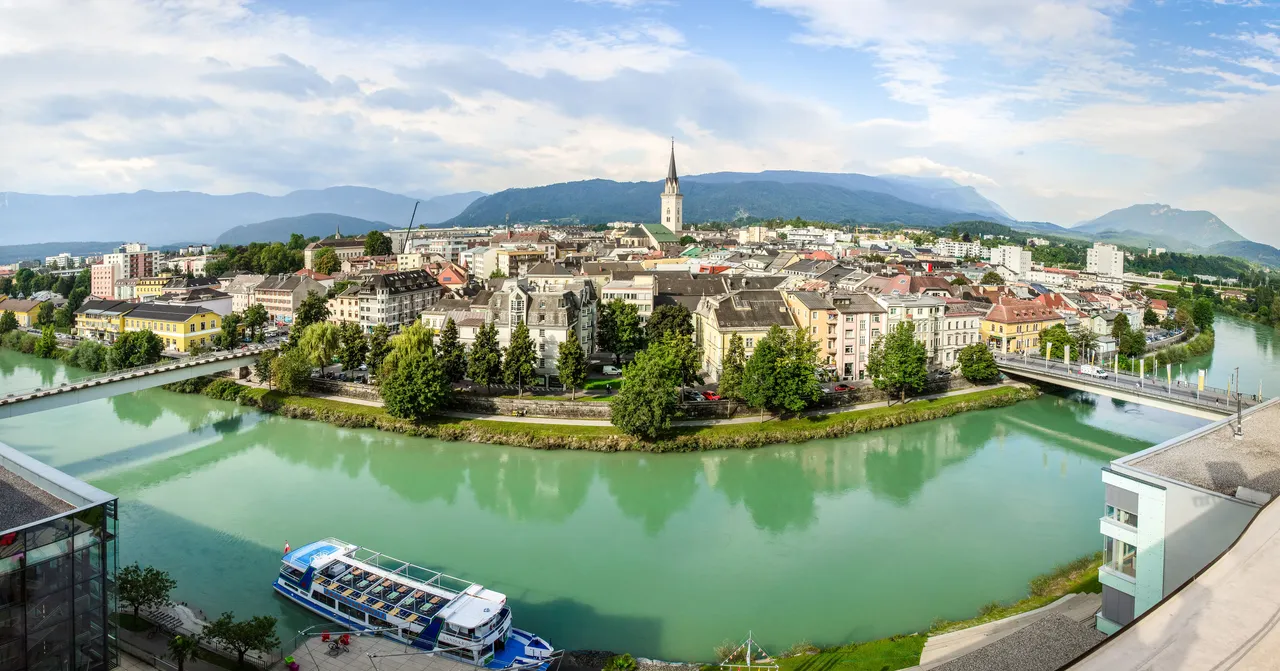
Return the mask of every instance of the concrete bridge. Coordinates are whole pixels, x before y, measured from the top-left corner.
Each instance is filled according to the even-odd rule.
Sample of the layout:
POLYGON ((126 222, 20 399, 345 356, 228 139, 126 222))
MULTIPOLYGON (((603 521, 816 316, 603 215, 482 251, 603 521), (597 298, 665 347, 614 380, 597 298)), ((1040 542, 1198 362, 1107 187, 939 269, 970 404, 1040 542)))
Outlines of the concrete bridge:
POLYGON ((995 357, 997 365, 1002 372, 1010 376, 1034 380, 1216 421, 1237 411, 1237 400, 1241 409, 1247 409, 1263 401, 1258 395, 1207 386, 1199 390, 1196 385, 1158 377, 1143 377, 1107 368, 1107 377, 1102 378, 1080 373, 1080 364, 1046 359, 1039 356, 1004 354, 996 353, 995 357))
POLYGON ((38 388, 7 393, 0 400, 0 419, 23 415, 128 393, 206 375, 252 366, 262 352, 276 349, 278 344, 252 345, 232 351, 216 352, 174 360, 164 360, 153 365, 116 371, 78 380, 62 383, 55 387, 38 388))

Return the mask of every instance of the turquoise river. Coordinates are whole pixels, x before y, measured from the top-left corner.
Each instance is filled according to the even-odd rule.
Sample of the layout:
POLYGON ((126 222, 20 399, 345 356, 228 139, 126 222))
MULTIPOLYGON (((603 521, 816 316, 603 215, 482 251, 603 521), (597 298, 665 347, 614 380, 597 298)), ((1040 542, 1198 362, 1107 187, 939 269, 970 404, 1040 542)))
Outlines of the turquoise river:
MULTIPOLYGON (((803 639, 826 645, 925 629, 935 618, 969 618, 982 603, 1022 598, 1029 578, 1101 547, 1097 520, 1103 511, 1099 469, 1109 461, 1200 426, 1201 420, 1079 393, 1053 390, 1033 402, 868 434, 753 450, 667 455, 552 452, 427 440, 276 417, 202 397, 152 390, 0 422, 1 441, 121 497, 121 559, 165 568, 179 581, 176 597, 206 611, 277 615, 284 640, 317 621, 275 596, 270 588, 285 541, 295 546, 331 535, 485 584, 510 595, 518 625, 539 632, 561 647, 607 649, 671 659, 708 660, 714 645, 752 630, 762 642, 781 648, 803 639)), ((1210 384, 1224 386, 1230 370, 1239 365, 1247 391, 1265 379, 1280 394, 1276 332, 1242 321, 1219 319, 1216 353, 1182 368, 1208 367, 1210 384)), ((47 385, 80 374, 59 364, 0 350, 0 391, 47 385)))

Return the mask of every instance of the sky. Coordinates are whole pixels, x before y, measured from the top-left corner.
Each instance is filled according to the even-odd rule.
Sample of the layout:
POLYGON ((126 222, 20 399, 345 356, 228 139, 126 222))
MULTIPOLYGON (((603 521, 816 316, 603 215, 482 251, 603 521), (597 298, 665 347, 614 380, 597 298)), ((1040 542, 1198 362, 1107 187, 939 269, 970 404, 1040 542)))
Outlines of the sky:
POLYGON ((1137 202, 1210 210, 1251 239, 1280 245, 1280 122, 1280 0, 260 0, 0 0, 0 191, 69 194, 180 190, 269 193, 350 184, 426 196, 473 190, 491 191, 581 179, 656 180, 664 176, 671 137, 681 173, 786 169, 946 177, 975 188, 1019 219, 1070 225, 1137 202))

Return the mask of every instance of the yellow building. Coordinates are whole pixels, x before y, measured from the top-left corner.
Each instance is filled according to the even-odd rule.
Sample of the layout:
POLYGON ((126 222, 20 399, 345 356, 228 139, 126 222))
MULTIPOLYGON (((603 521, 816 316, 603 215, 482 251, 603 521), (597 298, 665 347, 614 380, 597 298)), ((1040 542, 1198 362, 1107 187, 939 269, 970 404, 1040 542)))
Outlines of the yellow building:
POLYGON ((1036 302, 1028 301, 1005 301, 993 307, 981 323, 981 340, 994 350, 1005 353, 1038 352, 1040 348, 1040 334, 1045 330, 1059 324, 1065 324, 1065 318, 1056 311, 1036 302))
POLYGON ((35 325, 41 305, 47 301, 39 300, 25 300, 8 298, 0 301, 0 314, 6 311, 13 312, 20 327, 29 328, 35 325))
POLYGON ((139 304, 123 316, 125 332, 150 330, 162 340, 166 349, 187 352, 194 346, 212 347, 215 337, 221 333, 221 317, 209 309, 197 306, 139 304))
POLYGON ((124 315, 137 306, 137 303, 111 300, 87 300, 75 313, 75 336, 82 339, 90 339, 102 342, 111 343, 124 332, 124 315))
POLYGON ((732 335, 737 334, 743 338, 746 358, 750 358, 756 344, 766 336, 771 327, 776 325, 792 331, 796 326, 782 293, 775 290, 743 290, 721 295, 703 297, 693 315, 695 343, 702 351, 703 367, 709 381, 718 380, 723 369, 723 357, 727 353, 732 335))
POLYGON ((147 301, 152 300, 165 292, 165 287, 175 278, 166 276, 159 277, 149 277, 139 278, 135 290, 135 298, 141 301, 147 301))

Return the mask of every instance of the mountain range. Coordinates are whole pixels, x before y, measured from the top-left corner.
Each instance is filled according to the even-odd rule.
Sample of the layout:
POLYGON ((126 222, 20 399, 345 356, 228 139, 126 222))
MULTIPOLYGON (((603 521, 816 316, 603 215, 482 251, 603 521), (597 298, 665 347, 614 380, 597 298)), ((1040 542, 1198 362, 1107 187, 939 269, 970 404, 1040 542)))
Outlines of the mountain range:
POLYGON ((344 236, 362 235, 373 230, 385 231, 394 227, 386 223, 328 213, 315 213, 300 216, 280 218, 254 224, 237 226, 224 232, 214 240, 214 245, 247 245, 252 242, 287 242, 294 232, 307 237, 317 236, 326 237, 341 231, 344 236))
POLYGON ((1107 231, 1128 231, 1185 247, 1208 247, 1217 243, 1246 241, 1246 239, 1215 215, 1206 211, 1184 211, 1159 203, 1153 204, 1139 204, 1109 212, 1093 220, 1076 225, 1070 230, 1091 234, 1098 234, 1107 231))
MULTIPOLYGON (((81 196, 59 196, 7 193, 0 196, 0 230, 8 244, 111 239, 139 240, 158 246, 178 241, 210 240, 230 228, 274 219, 318 213, 329 213, 407 226, 416 199, 371 188, 342 186, 317 190, 295 191, 279 197, 252 193, 213 195, 190 191, 172 192, 141 191, 129 193, 81 196)), ((414 221, 428 225, 450 219, 483 193, 473 192, 441 196, 421 201, 414 221)))

